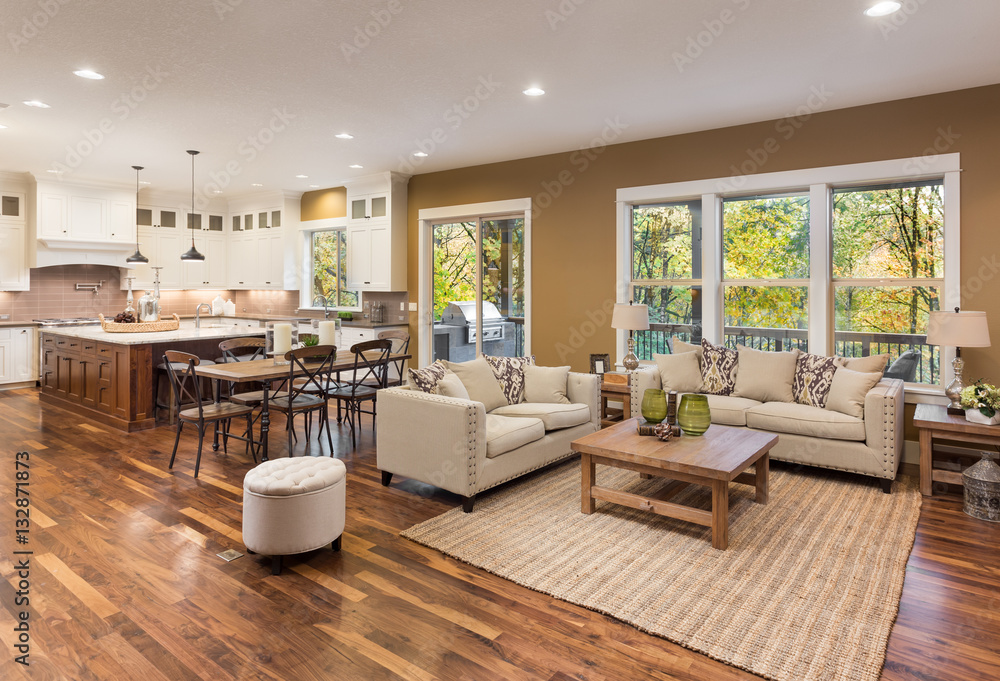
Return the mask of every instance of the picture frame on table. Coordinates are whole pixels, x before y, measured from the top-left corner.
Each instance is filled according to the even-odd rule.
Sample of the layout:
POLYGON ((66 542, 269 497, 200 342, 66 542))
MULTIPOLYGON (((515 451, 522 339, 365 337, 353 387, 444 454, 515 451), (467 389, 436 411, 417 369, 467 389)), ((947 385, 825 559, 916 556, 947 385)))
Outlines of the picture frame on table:
POLYGON ((603 374, 614 370, 614 368, 610 361, 610 357, 609 354, 590 354, 590 373, 603 375, 603 374))

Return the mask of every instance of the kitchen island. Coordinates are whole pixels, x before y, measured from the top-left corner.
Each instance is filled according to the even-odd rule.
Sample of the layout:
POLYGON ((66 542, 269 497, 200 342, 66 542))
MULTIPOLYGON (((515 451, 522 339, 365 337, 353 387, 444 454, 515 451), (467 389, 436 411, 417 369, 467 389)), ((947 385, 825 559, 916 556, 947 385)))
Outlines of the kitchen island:
POLYGON ((190 322, 182 322, 180 330, 146 333, 107 333, 99 325, 47 328, 40 333, 41 361, 41 400, 66 408, 99 423, 129 432, 155 427, 154 367, 161 363, 165 350, 182 350, 210 360, 221 355, 217 345, 223 340, 239 337, 263 337, 265 328, 249 328, 207 318, 198 329, 190 322))

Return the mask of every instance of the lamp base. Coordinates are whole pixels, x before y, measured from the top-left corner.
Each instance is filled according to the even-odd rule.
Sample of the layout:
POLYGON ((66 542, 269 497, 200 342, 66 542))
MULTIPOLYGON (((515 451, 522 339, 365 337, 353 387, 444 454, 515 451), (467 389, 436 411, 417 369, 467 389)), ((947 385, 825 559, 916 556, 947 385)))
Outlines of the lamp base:
POLYGON ((963 383, 964 361, 959 354, 952 360, 954 378, 945 389, 945 395, 950 401, 947 410, 947 414, 964 415, 965 411, 960 404, 961 392, 964 387, 963 383))
POLYGON ((639 365, 639 360, 634 351, 634 341, 631 337, 627 339, 628 347, 628 351, 622 361, 623 365, 627 371, 635 371, 639 365))

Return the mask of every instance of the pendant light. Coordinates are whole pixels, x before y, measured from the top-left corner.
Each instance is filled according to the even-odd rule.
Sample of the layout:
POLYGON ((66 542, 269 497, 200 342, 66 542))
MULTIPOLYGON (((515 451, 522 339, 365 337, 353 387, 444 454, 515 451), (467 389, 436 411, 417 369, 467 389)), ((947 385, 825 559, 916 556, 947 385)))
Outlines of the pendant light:
MULTIPOLYGON (((125 262, 132 263, 148 263, 149 259, 141 253, 139 249, 138 232, 138 224, 136 220, 136 249, 135 253, 127 258, 125 262)), ((131 166, 136 172, 136 210, 138 210, 139 196, 139 172, 144 168, 140 166, 131 166)))
MULTIPOLYGON (((191 231, 191 247, 188 251, 181 255, 181 260, 187 262, 197 262, 205 260, 205 256, 197 251, 194 240, 194 235, 189 224, 189 231, 191 231)), ((187 150, 187 153, 191 155, 192 165, 192 182, 191 203, 192 207, 191 216, 195 211, 195 156, 201 152, 194 150, 187 150)))

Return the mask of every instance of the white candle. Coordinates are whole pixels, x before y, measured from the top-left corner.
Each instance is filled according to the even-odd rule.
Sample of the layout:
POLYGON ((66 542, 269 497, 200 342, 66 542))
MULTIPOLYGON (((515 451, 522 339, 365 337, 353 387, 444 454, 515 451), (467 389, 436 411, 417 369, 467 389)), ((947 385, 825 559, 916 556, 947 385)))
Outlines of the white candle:
POLYGON ((275 323, 273 327, 274 343, 274 351, 276 355, 282 355, 291 350, 291 346, 292 328, 290 323, 275 323))
POLYGON ((318 345, 336 345, 336 323, 333 321, 320 321, 318 324, 318 345))

